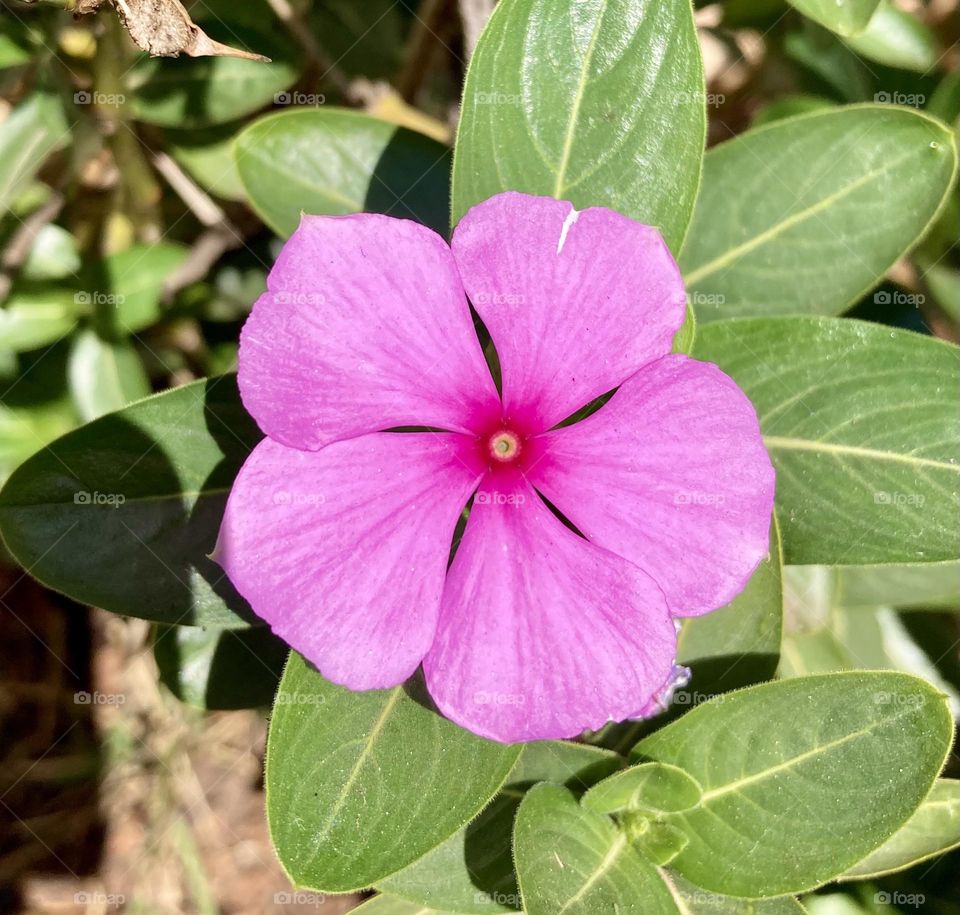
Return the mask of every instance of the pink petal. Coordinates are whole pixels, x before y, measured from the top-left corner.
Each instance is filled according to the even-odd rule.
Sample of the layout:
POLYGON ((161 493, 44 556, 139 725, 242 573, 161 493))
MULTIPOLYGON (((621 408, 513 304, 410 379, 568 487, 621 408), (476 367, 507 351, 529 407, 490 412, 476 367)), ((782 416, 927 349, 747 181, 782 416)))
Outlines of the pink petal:
POLYGON ((477 734, 506 742, 566 737, 638 714, 669 681, 676 649, 675 630, 659 588, 641 569, 573 534, 556 519, 520 475, 489 475, 479 489, 462 542, 448 575, 435 642, 423 662, 430 695, 444 714, 477 734))
POLYGON ((636 563, 659 583, 675 616, 697 615, 725 605, 740 592, 767 551, 774 492, 774 475, 753 406, 736 384, 715 366, 672 354, 642 369, 619 389, 608 403, 585 421, 540 436, 541 457, 530 473, 533 484, 593 542, 636 563))
POLYGON ((317 666, 326 678, 354 689, 384 688, 400 683, 414 672, 433 640, 454 527, 480 475, 472 442, 458 434, 384 434, 369 435, 331 445, 318 452, 299 451, 267 439, 259 444, 242 467, 230 495, 214 556, 241 594, 278 635, 317 666))
POLYGON ((685 318, 685 292, 678 268, 658 231, 605 208, 592 208, 577 212, 569 202, 509 192, 498 195, 470 209, 454 231, 452 247, 467 293, 491 334, 501 362, 505 413, 541 430, 556 424, 596 397, 613 389, 646 363, 669 352, 673 337, 685 318))
POLYGON ((244 404, 268 436, 293 447, 315 450, 334 440, 400 426, 419 425, 462 431, 472 430, 477 413, 483 417, 498 410, 496 390, 483 356, 450 250, 437 234, 413 222, 379 215, 364 214, 341 217, 304 216, 297 230, 284 246, 268 279, 268 292, 259 298, 242 331, 239 358, 239 384, 244 404))

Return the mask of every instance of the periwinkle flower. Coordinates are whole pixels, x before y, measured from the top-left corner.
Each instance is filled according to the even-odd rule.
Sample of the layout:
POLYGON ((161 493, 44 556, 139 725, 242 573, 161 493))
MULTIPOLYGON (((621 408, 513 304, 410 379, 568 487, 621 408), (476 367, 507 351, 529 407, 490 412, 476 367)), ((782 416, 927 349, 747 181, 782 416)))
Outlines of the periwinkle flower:
POLYGON ((566 737, 649 712, 676 677, 676 618, 707 613, 736 597, 767 550, 775 479, 753 407, 734 382, 715 366, 671 353, 671 343, 685 316, 685 294, 677 266, 656 230, 604 208, 575 211, 568 202, 505 192, 473 208, 456 227, 451 246, 420 224, 384 216, 304 217, 280 255, 241 335, 239 381, 243 402, 267 436, 247 458, 229 498, 215 556, 256 613, 329 679, 357 691, 395 686, 423 667, 428 690, 442 713, 473 732, 502 741, 566 737), (466 297, 489 330, 502 372, 501 397, 484 358, 466 297), (584 420, 561 426, 574 412, 616 388, 610 400, 584 420), (449 569, 452 536, 471 495, 470 517, 449 569))

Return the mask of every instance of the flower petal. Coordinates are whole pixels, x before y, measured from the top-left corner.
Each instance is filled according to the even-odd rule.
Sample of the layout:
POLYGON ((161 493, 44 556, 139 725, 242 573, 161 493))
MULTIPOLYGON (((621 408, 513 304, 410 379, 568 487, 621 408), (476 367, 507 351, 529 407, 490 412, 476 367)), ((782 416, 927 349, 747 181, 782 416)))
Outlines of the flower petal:
POLYGON ((753 406, 736 384, 715 366, 672 354, 646 367, 624 384, 604 407, 583 421, 548 433, 537 440, 543 451, 531 474, 532 483, 592 541, 636 563, 659 583, 675 616, 698 615, 725 605, 740 592, 767 551, 775 479, 753 406))
POLYGON ((608 722, 638 716, 670 679, 676 648, 675 630, 659 588, 641 569, 573 534, 552 515, 526 481, 518 480, 509 485, 487 478, 477 494, 463 539, 448 575, 435 642, 423 662, 428 689, 443 714, 475 733, 505 742, 568 737, 608 722))
POLYGON ((540 430, 553 426, 596 397, 613 389, 646 363, 669 352, 673 337, 685 318, 685 293, 679 269, 657 230, 603 207, 576 211, 569 202, 511 192, 499 194, 469 210, 453 234, 452 247, 467 293, 492 336, 502 367, 505 412, 540 430))
POLYGON ((304 216, 297 230, 284 246, 268 279, 268 292, 259 298, 242 331, 239 358, 239 384, 243 402, 268 436, 292 447, 314 450, 336 440, 405 425, 430 426, 459 431, 472 430, 477 410, 485 417, 498 409, 497 393, 478 340, 450 250, 437 234, 413 222, 379 215, 364 214, 341 217, 304 216))
POLYGON ((480 475, 470 440, 458 434, 383 434, 364 436, 331 445, 316 453, 292 449, 268 439, 259 444, 244 464, 231 491, 214 556, 238 590, 277 634, 314 664, 326 678, 354 689, 387 688, 403 681, 414 672, 432 642, 455 523, 480 475))

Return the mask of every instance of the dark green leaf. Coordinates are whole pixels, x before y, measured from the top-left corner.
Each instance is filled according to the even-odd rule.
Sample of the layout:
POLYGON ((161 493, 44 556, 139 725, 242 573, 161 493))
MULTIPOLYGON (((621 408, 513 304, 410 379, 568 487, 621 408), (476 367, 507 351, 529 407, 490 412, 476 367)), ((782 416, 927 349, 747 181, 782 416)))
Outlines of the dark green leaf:
POLYGON ((301 213, 335 215, 360 212, 377 212, 419 221, 446 235, 448 226, 449 149, 428 137, 360 113, 338 109, 288 111, 256 120, 237 137, 235 149, 240 177, 253 208, 279 235, 288 236, 297 227, 301 213))
POLYGON ((234 376, 223 376, 177 388, 141 401, 65 435, 20 466, 0 493, 0 531, 13 556, 41 582, 79 601, 119 613, 162 622, 230 627, 245 626, 252 618, 249 609, 208 555, 214 547, 225 500, 236 472, 261 434, 240 404, 234 376))

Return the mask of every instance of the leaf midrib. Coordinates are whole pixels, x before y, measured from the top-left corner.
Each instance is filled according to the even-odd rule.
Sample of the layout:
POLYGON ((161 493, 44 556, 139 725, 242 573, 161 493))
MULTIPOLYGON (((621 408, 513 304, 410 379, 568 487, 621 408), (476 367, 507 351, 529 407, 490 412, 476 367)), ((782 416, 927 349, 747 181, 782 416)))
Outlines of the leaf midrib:
POLYGON ((960 464, 955 464, 945 461, 854 445, 787 436, 764 435, 764 441, 768 449, 809 451, 833 454, 843 454, 858 457, 901 463, 913 466, 929 467, 939 470, 945 470, 960 474, 960 464))

